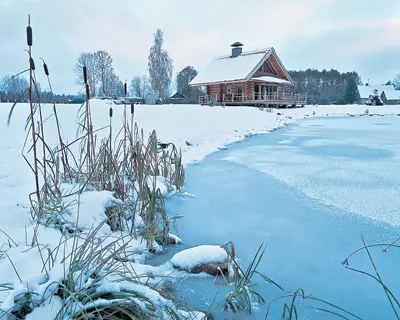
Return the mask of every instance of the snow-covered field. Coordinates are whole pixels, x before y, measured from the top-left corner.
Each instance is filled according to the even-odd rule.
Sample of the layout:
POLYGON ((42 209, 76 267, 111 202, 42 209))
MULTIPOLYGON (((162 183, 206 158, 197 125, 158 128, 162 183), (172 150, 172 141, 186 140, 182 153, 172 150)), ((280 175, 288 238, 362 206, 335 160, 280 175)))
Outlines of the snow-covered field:
MULTIPOLYGON (((369 107, 356 105, 342 106, 309 106, 299 109, 263 110, 247 107, 206 107, 191 105, 171 105, 149 106, 135 106, 135 120, 140 128, 144 129, 145 136, 155 129, 161 142, 171 142, 182 149, 184 165, 201 160, 207 155, 230 143, 244 138, 249 135, 268 132, 297 120, 309 117, 355 115, 365 114, 367 108, 369 114, 394 115, 400 114, 400 106, 369 107)), ((22 292, 27 285, 42 293, 47 286, 40 287, 43 280, 40 276, 43 264, 37 248, 30 247, 34 226, 31 220, 28 196, 34 189, 34 176, 20 153, 26 136, 24 129, 29 108, 28 104, 20 104, 16 106, 9 126, 7 122, 11 104, 0 104, 0 192, 1 196, 0 207, 0 244, 7 255, 2 253, 0 263, 0 283, 9 283, 15 290, 11 296, 6 292, 0 292, 0 310, 12 306, 15 295, 22 292)), ((98 226, 104 213, 104 205, 110 201, 110 192, 97 192, 95 196, 83 195, 80 199, 80 219, 86 228, 98 226)), ((171 272, 170 266, 154 267, 142 265, 146 256, 145 252, 146 246, 138 239, 130 242, 130 249, 134 254, 135 261, 133 267, 138 275, 151 273, 155 276, 168 276, 171 272)), ((76 119, 79 105, 58 105, 58 111, 64 141, 72 142, 76 138, 77 126, 76 119)), ((94 130, 108 126, 109 122, 108 110, 111 105, 104 101, 96 100, 91 102, 94 130)), ((39 226, 39 243, 52 249, 59 243, 61 234, 57 230, 39 226)), ((47 118, 52 112, 52 105, 44 105, 44 111, 46 122, 46 139, 50 145, 57 145, 56 128, 52 117, 47 118)), ((113 105, 114 113, 113 126, 120 127, 123 109, 122 105, 113 105)), ((54 268, 54 279, 61 276, 63 270, 54 268)), ((43 318, 43 313, 38 311, 29 319, 43 318)), ((109 134, 106 129, 97 133, 100 138, 109 134)), ((61 268, 61 258, 55 262, 61 268)), ((161 301, 161 296, 154 299, 161 301)))

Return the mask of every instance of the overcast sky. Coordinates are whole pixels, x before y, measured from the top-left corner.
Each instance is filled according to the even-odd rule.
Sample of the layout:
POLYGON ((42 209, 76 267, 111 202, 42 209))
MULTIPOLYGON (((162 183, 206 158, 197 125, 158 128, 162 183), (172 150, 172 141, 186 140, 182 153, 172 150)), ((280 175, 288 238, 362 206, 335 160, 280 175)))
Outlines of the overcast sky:
POLYGON ((80 52, 104 49, 112 55, 116 71, 122 80, 146 73, 148 52, 153 40, 153 35, 157 28, 162 28, 165 36, 165 46, 174 62, 175 73, 190 64, 201 71, 213 57, 230 53, 229 45, 236 41, 243 42, 246 50, 274 46, 287 69, 324 68, 329 69, 334 68, 340 71, 358 71, 364 82, 369 79, 375 83, 384 83, 400 72, 400 0, 203 0, 24 0, 0 0, 0 74, 15 73, 27 67, 25 30, 27 22, 27 15, 31 14, 34 37, 34 57, 45 57, 50 69, 54 90, 58 92, 76 93, 80 88, 75 84, 74 65, 80 52))

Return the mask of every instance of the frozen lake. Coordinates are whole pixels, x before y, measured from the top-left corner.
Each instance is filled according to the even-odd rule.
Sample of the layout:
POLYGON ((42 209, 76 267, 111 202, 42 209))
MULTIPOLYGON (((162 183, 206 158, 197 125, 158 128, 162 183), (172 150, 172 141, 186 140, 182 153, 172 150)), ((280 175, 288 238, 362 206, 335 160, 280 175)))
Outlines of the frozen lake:
MULTIPOLYGON (((342 262, 347 255, 362 245, 360 234, 364 235, 368 244, 394 241, 400 234, 400 117, 374 117, 308 119, 266 135, 255 136, 232 145, 226 150, 210 155, 203 162, 191 165, 187 168, 186 191, 195 196, 177 195, 167 200, 167 209, 171 215, 179 214, 185 217, 178 222, 178 230, 185 243, 183 248, 203 244, 222 244, 228 241, 234 242, 241 266, 246 267, 261 243, 269 244, 259 270, 288 290, 304 289, 306 293, 338 305, 355 313, 363 319, 393 319, 394 314, 381 287, 372 279, 345 269, 342 262)), ((212 279, 200 280, 189 279, 177 284, 178 294, 192 307, 207 310, 213 300, 220 301, 230 287, 213 285, 212 279)), ((387 253, 376 247, 371 252, 386 284, 400 296, 400 278, 398 274, 400 252, 393 249, 387 253)), ((335 317, 314 310, 308 306, 324 307, 307 302, 301 308, 300 319, 327 319, 335 317)), ((259 279, 257 289, 267 301, 281 295, 281 291, 259 279)), ((251 316, 222 314, 215 310, 216 319, 264 319, 266 306, 259 306, 259 311, 251 316)), ((365 254, 361 253, 351 260, 351 266, 367 271, 373 271, 365 254)), ((283 302, 276 302, 272 308, 271 320, 280 318, 283 308, 283 302)))

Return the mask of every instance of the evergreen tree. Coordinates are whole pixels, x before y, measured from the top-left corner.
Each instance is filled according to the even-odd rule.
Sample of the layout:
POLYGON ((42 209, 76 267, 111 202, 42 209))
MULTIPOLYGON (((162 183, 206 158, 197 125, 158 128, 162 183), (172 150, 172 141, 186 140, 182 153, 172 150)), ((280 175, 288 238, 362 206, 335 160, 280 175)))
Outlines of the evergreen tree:
POLYGON ((343 103, 348 81, 351 77, 357 84, 361 84, 361 79, 356 72, 341 73, 334 69, 321 71, 314 69, 306 69, 308 70, 288 71, 294 83, 293 91, 297 93, 307 93, 309 103, 314 104, 314 103, 319 104, 343 103))
POLYGON ((197 75, 198 74, 197 70, 193 67, 192 66, 188 66, 183 69, 177 74, 176 82, 177 86, 177 92, 181 93, 187 97, 193 102, 197 102, 198 101, 198 97, 203 94, 200 88, 198 87, 190 87, 189 84, 197 75))
POLYGON ((346 88, 344 98, 345 103, 351 104, 357 101, 358 99, 358 92, 357 83, 354 77, 349 77, 346 88))

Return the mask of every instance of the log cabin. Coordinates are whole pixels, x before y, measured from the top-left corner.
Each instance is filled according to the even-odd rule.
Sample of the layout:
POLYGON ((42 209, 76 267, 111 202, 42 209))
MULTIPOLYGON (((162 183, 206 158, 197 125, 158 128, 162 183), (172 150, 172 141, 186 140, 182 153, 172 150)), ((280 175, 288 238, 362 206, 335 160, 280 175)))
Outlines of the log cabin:
POLYGON ((214 58, 211 63, 190 82, 190 86, 200 86, 205 87, 205 95, 199 97, 199 103, 203 105, 210 104, 235 105, 270 106, 304 106, 307 102, 307 96, 303 94, 295 94, 289 90, 293 83, 287 71, 282 63, 273 47, 251 51, 242 51, 243 44, 237 42, 231 45, 232 50, 230 55, 214 58))

